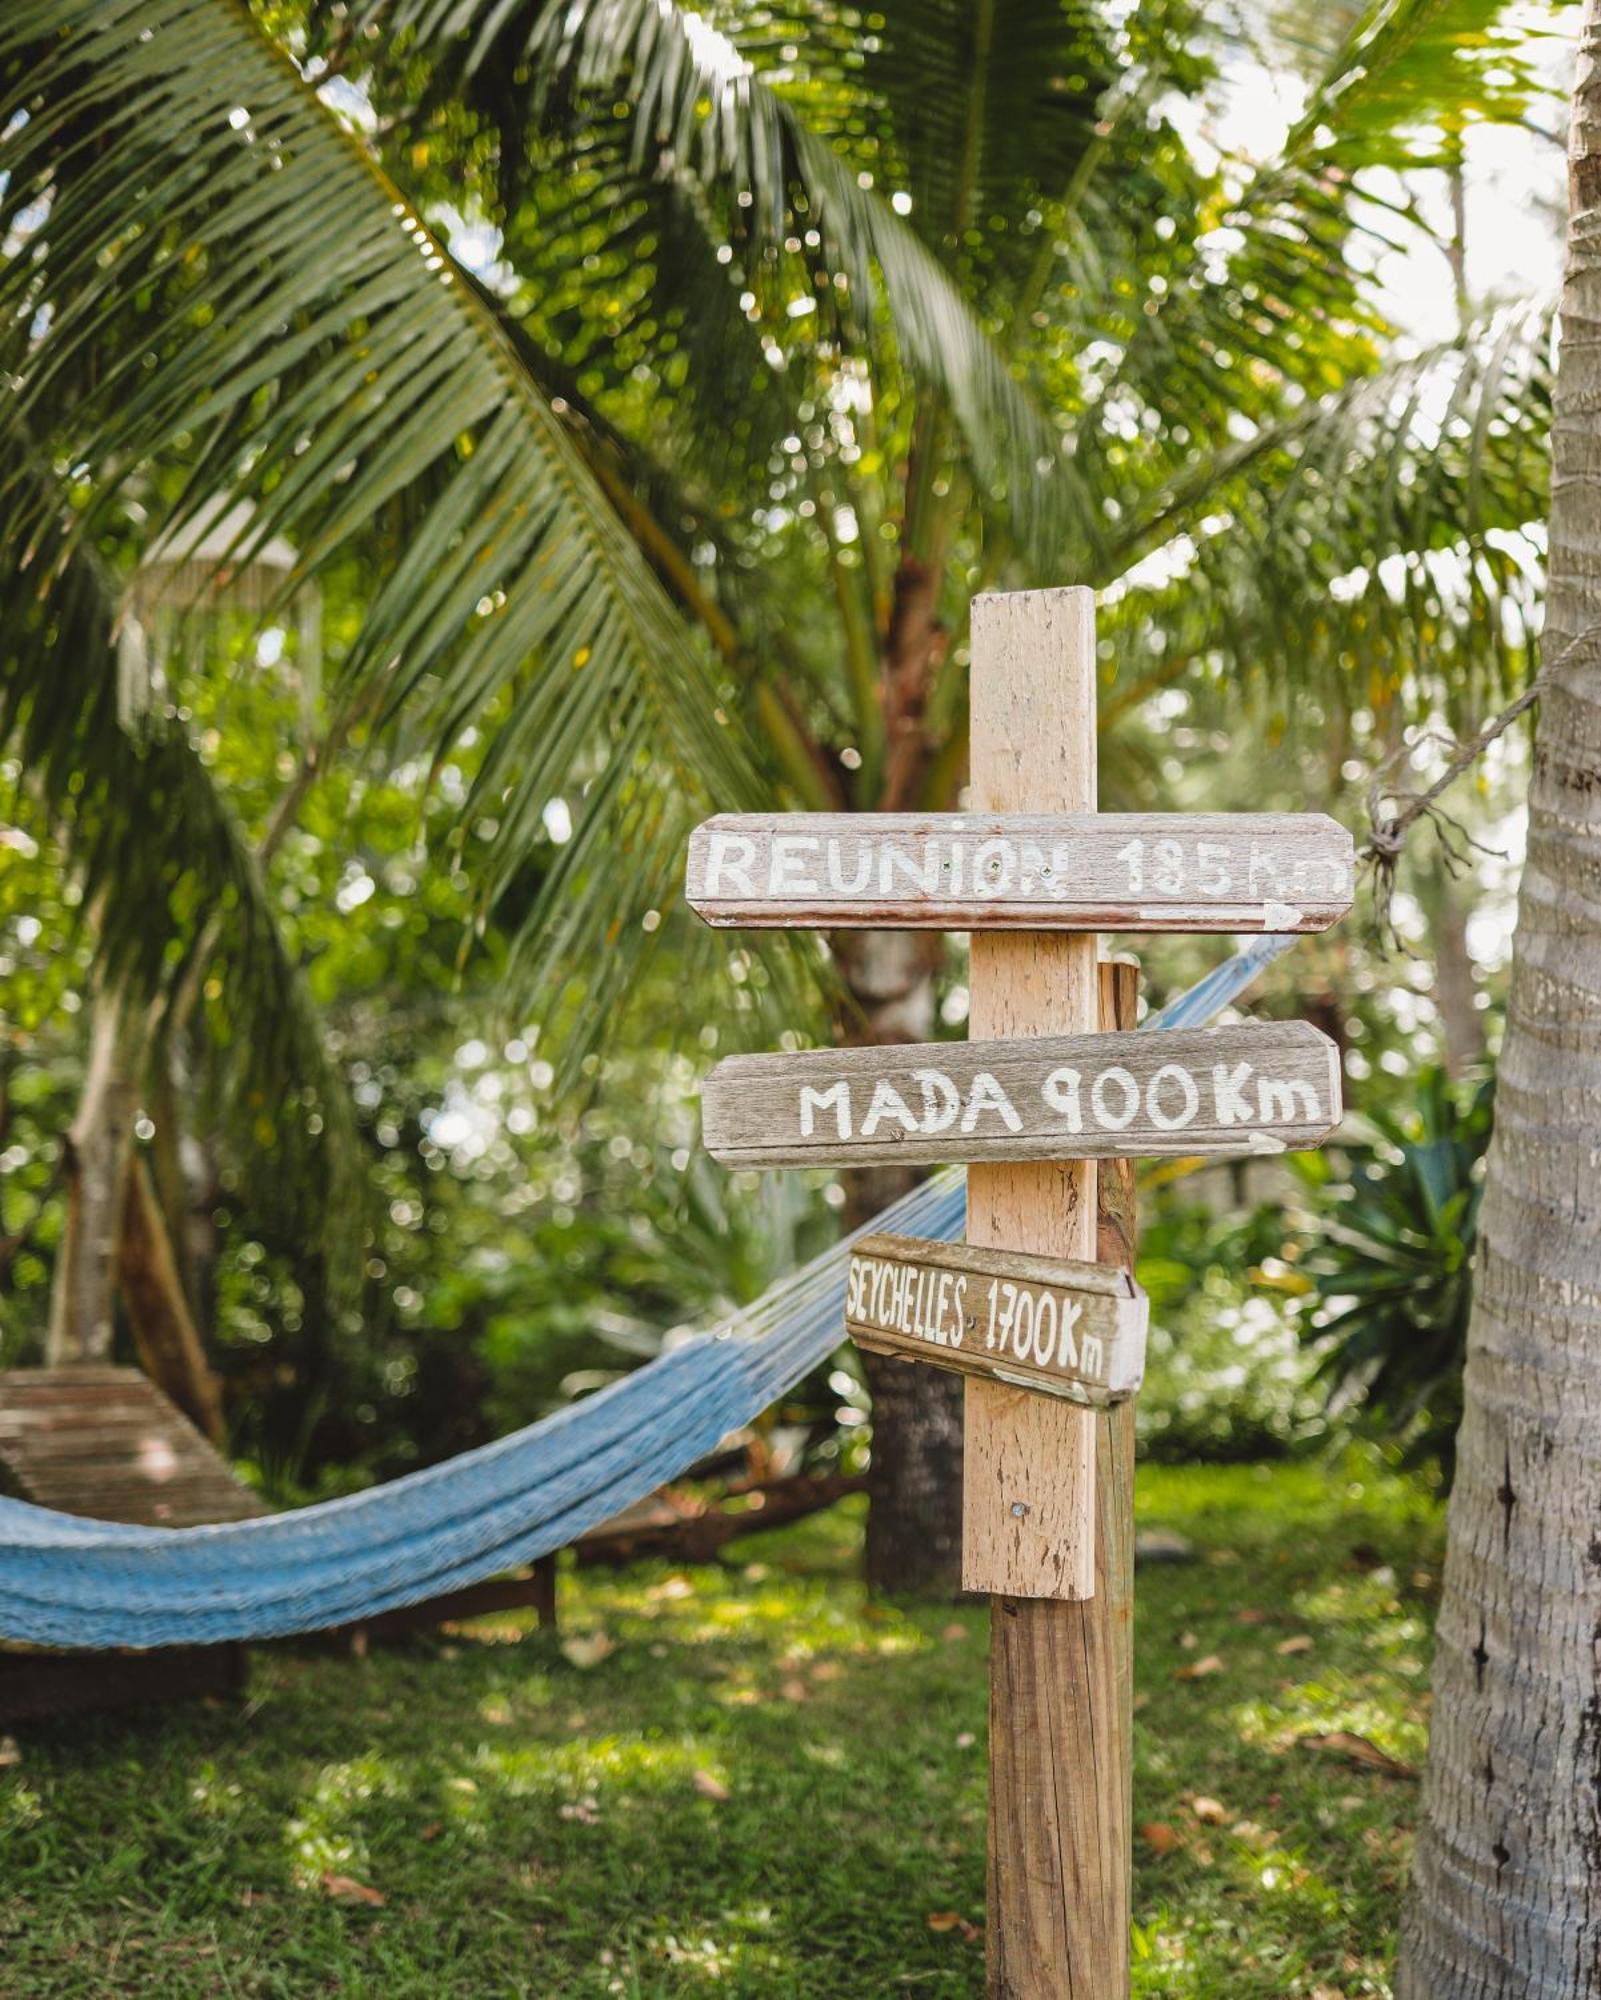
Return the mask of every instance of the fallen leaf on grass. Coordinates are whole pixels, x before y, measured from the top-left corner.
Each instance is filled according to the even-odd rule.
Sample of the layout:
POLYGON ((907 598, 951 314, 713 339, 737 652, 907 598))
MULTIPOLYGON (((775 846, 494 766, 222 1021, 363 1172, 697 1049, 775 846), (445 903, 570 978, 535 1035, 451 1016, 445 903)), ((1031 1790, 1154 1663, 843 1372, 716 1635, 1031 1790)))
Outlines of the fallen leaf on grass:
POLYGON ((1229 1818, 1228 1809, 1217 1799, 1203 1795, 1196 1795, 1189 1801, 1190 1809, 1196 1818, 1204 1823, 1216 1825, 1225 1824, 1229 1818))
POLYGON ((717 1803, 726 1802, 731 1796, 729 1789, 711 1773, 702 1769, 697 1769, 693 1772, 691 1781, 694 1789, 700 1796, 717 1803))
POLYGON ((941 1637, 946 1643, 955 1643, 965 1640, 968 1636, 968 1628, 962 1624, 954 1622, 945 1626, 942 1630, 941 1637))
POLYGON ((971 1748, 977 1739, 973 1731, 961 1731, 955 1738, 956 1747, 960 1749, 971 1748))
POLYGON ((1416 1780, 1420 1775, 1416 1767, 1390 1756, 1368 1739, 1354 1733, 1342 1730, 1320 1735, 1302 1735, 1295 1740, 1301 1747, 1325 1754, 1396 1779, 1416 1780))
POLYGON ((421 1842, 431 1842, 439 1837, 444 1830, 444 1821, 433 1821, 420 1830, 418 1837, 421 1842))
POLYGON ((928 1914, 926 1921, 929 1929, 937 1933, 959 1932, 963 1939, 969 1942, 976 1940, 979 1935, 979 1928, 955 1911, 940 1911, 928 1914))
POLYGON ((15 1738, 9 1735, 0 1736, 0 1769, 14 1767, 22 1763, 22 1752, 15 1738))
POLYGON ((1301 1655, 1314 1649, 1315 1639, 1309 1634, 1297 1634, 1283 1640, 1274 1649, 1279 1656, 1301 1655))
POLYGON ((1214 1654, 1176 1670, 1175 1677, 1182 1680, 1195 1680, 1225 1671, 1225 1664, 1221 1657, 1214 1654))
POLYGON ((1249 1626, 1259 1626, 1268 1622, 1270 1614, 1264 1610, 1256 1608, 1243 1608, 1236 1613, 1237 1622, 1249 1626))
POLYGON ((1145 1823, 1139 1828, 1140 1836, 1157 1855, 1164 1855, 1172 1852, 1183 1845, 1183 1835, 1170 1824, 1161 1822, 1145 1823))
POLYGON ((324 1893, 331 1899, 355 1902, 374 1908, 384 1907, 387 1900, 383 1893, 348 1876, 329 1872, 322 1875, 321 1883, 324 1893))
POLYGON ((569 1663, 581 1669, 588 1669, 600 1663, 615 1650, 615 1642, 604 1631, 588 1634, 575 1634, 562 1642, 560 1650, 569 1663))
POLYGON ((792 1677, 781 1683, 778 1691, 781 1697, 791 1702, 802 1703, 810 1700, 810 1691, 804 1682, 792 1677))

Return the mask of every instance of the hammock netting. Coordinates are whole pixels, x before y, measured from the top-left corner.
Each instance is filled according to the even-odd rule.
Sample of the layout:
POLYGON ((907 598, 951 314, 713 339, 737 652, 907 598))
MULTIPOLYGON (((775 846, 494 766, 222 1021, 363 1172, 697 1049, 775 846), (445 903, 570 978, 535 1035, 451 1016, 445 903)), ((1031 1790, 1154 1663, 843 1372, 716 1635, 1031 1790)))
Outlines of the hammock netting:
MULTIPOLYGON (((98 1522, 0 1498, 0 1638, 76 1649, 269 1639, 358 1621, 477 1582, 565 1547, 684 1472, 792 1387, 840 1345, 851 1236, 773 1286, 760 1300, 709 1333, 691 1338, 599 1393, 487 1446, 383 1486, 281 1515, 177 1530, 98 1522)), ((1236 997, 1294 938, 1269 936, 1252 940, 1144 1026, 1152 1029, 1200 1026, 1236 997)), ((914 1189, 863 1227, 947 1241, 961 1239, 965 1225, 965 1176, 948 1169, 914 1189)))

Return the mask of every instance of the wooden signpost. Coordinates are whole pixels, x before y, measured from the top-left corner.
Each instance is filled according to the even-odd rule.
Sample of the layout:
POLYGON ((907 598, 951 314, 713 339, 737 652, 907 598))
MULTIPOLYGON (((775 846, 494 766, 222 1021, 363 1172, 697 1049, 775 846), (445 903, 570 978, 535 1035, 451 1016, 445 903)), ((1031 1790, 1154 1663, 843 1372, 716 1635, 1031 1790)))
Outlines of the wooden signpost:
POLYGON ((834 815, 798 814, 712 818, 690 837, 687 900, 706 921, 716 926, 1079 929, 1201 932, 1263 930, 1281 933, 1323 930, 1350 907, 1354 864, 1353 837, 1332 819, 1317 814, 1117 815, 834 815))
POLYGON ((715 1159, 736 1166, 1059 1159, 1070 1150, 1076 1157, 1274 1153, 1314 1146, 1337 1124, 1341 1110, 1338 1052, 1331 1041, 1308 1023, 1286 1022, 1148 1035, 1082 1035, 733 1057, 719 1063, 702 1085, 703 1140, 715 1159))
POLYGON ((858 1346, 1057 1396, 1090 1407, 1106 1408, 1135 1394, 1143 1378, 1149 1301, 1127 1271, 1103 1265, 1034 1257, 887 1235, 873 1235, 859 1241, 848 1264, 845 1328, 858 1346))
POLYGON ((736 1166, 968 1161, 966 1246, 871 1236, 857 1245, 849 1267, 845 1321, 858 1344, 965 1375, 963 1585, 992 1594, 988 1991, 1007 2000, 1124 2000, 1129 1988, 1133 1395, 1143 1370, 1145 1303, 1132 1279, 1132 1160, 1143 1155, 1275 1152, 1318 1144, 1341 1117, 1340 1069, 1333 1043, 1299 1021, 1136 1036, 1132 968, 1099 962, 1095 931, 1318 930, 1352 902, 1352 841, 1321 815, 1097 815, 1093 593, 1065 589, 978 597, 972 603, 971 812, 927 817, 805 814, 714 818, 693 834, 688 865, 689 901, 713 925, 954 928, 972 931, 968 1042, 728 1058, 704 1081, 703 1137, 716 1158, 736 1166))

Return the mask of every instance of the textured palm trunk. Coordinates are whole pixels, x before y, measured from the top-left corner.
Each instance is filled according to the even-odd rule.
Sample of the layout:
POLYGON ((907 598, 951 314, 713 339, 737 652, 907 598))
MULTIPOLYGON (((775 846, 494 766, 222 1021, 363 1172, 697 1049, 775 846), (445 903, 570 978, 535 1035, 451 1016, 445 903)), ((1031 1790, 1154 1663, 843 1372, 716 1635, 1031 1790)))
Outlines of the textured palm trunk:
POLYGON ((132 1063, 133 1029, 129 1009, 114 991, 101 990, 94 999, 88 1062, 82 1094, 63 1147, 68 1212, 54 1271, 46 1347, 47 1364, 54 1367, 109 1360, 114 1334, 115 1271, 121 1225, 124 1181, 131 1145, 136 1090, 132 1063))
MULTIPOLYGON (((874 1406, 865 1571, 869 1589, 883 1595, 955 1596, 960 1587, 963 1380, 958 1374, 863 1352, 862 1360, 874 1406)), ((858 932, 838 934, 833 942, 854 1005, 837 1029, 840 1043, 863 1046, 927 1039, 933 1030, 933 977, 940 941, 922 932, 858 932)), ((853 1171, 847 1180, 847 1222, 858 1226, 912 1186, 918 1171, 890 1166, 853 1171)))
POLYGON ((1601 0, 1586 0, 1570 156, 1571 223, 1554 428, 1547 661, 1587 636, 1542 697, 1536 738, 1528 843, 1475 1284, 1466 1387, 1435 1670, 1432 1735, 1413 1891, 1404 1929, 1398 2000, 1571 2000, 1601 1994, 1601 641, 1587 638, 1601 619, 1601 0))

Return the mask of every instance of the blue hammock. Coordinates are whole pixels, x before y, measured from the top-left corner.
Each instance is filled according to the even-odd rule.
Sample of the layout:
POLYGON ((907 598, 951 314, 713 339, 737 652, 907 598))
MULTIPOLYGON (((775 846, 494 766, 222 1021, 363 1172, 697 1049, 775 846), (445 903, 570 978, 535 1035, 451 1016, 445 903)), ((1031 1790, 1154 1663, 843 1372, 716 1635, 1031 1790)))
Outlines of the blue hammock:
MULTIPOLYGON (((277 1516, 175 1530, 85 1520, 17 1501, 0 1500, 0 1638, 50 1645, 97 1648, 264 1639, 351 1623, 473 1583, 562 1548, 683 1472, 806 1375, 841 1339, 848 1237, 709 1334, 693 1337, 601 1392, 500 1441, 378 1488, 277 1516)), ((1271 936, 1254 939, 1144 1026, 1157 1029, 1197 1026, 1211 1019, 1295 939, 1271 936)), ((874 1218, 867 1228, 957 1241, 965 1228, 965 1176, 953 1169, 933 1177, 874 1218)))

